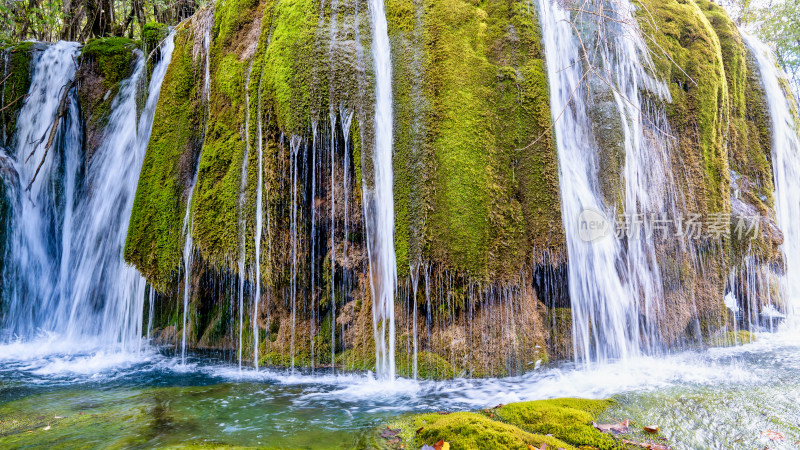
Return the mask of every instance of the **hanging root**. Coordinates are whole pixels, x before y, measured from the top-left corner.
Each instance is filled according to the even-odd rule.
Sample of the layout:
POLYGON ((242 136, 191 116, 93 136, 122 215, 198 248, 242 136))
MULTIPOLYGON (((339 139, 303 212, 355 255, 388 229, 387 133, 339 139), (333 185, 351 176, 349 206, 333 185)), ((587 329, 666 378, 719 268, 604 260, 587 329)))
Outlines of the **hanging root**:
MULTIPOLYGON (((25 190, 29 191, 47 157, 49 150, 53 143, 58 127, 60 120, 66 112, 66 102, 69 92, 75 84, 75 80, 62 87, 63 93, 57 110, 57 114, 51 127, 48 139, 45 147, 45 151, 40 161, 32 178, 28 184, 25 190)), ((25 160, 26 163, 34 154, 39 145, 44 139, 44 134, 32 151, 25 160)))

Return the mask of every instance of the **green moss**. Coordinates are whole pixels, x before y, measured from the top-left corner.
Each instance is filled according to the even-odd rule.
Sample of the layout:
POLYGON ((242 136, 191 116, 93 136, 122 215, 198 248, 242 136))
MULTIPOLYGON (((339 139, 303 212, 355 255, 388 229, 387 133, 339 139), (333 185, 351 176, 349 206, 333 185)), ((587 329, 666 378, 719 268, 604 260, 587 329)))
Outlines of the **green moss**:
POLYGON ((402 430, 400 435, 409 448, 419 448, 423 445, 432 445, 440 439, 449 442, 451 450, 471 450, 484 449, 489 450, 510 449, 529 450, 531 445, 539 449, 544 443, 550 448, 561 448, 568 450, 575 447, 554 437, 529 433, 517 427, 494 420, 485 415, 468 412, 458 412, 444 415, 436 413, 423 414, 407 417, 388 424, 389 428, 402 430))
POLYGON ((422 190, 427 178, 426 173, 420 169, 427 166, 426 159, 423 155, 424 145, 424 129, 421 125, 425 117, 425 98, 421 94, 423 81, 417 72, 419 68, 421 31, 416 25, 414 5, 410 0, 399 0, 386 3, 387 19, 391 36, 393 60, 392 59, 393 114, 395 119, 393 153, 394 234, 396 259, 398 275, 403 278, 408 275, 410 261, 420 259, 423 244, 419 234, 426 214, 421 203, 425 197, 422 190))
POLYGON ((706 345, 714 347, 729 347, 751 343, 756 341, 756 336, 749 331, 745 330, 740 330, 738 331, 728 331, 706 340, 706 345))
MULTIPOLYGON (((0 114, 5 138, 10 141, 15 136, 17 115, 23 104, 23 98, 28 92, 32 76, 32 61, 35 42, 23 42, 2 50, 8 53, 8 64, 5 70, 8 77, 3 84, 2 88, 3 110, 0 114)), ((7 141, 7 145, 12 144, 7 141)))
POLYGON ((261 74, 263 78, 263 97, 266 101, 265 107, 274 109, 278 127, 288 135, 305 135, 309 129, 311 110, 318 110, 322 105, 312 105, 312 88, 326 90, 313 75, 314 66, 321 58, 322 49, 317 45, 316 34, 319 21, 319 3, 311 0, 289 0, 278 2, 269 13, 270 20, 263 29, 268 35, 268 46, 266 46, 261 74))
POLYGON ((104 130, 111 112, 111 107, 119 91, 122 82, 132 74, 135 57, 135 45, 133 41, 123 38, 110 37, 90 40, 83 48, 79 58, 80 64, 77 74, 78 84, 78 93, 86 136, 86 157, 91 158, 95 150, 101 145, 104 130))
POLYGON ((120 37, 109 37, 103 38, 92 39, 84 45, 80 58, 80 62, 93 62, 97 64, 98 69, 104 80, 104 86, 108 89, 113 87, 131 74, 133 57, 133 51, 136 46, 133 40, 120 37))
POLYGON ((686 198, 697 198, 697 203, 691 206, 706 214, 730 211, 730 188, 729 169, 725 142, 730 114, 730 105, 728 85, 720 41, 707 17, 694 0, 643 0, 639 2, 647 7, 639 10, 639 20, 654 56, 657 71, 661 78, 668 82, 673 102, 668 107, 668 116, 673 134, 677 137, 680 154, 687 174, 686 181, 682 186, 686 198))
POLYGON ((387 0, 385 4, 387 23, 389 28, 393 33, 400 32, 411 32, 415 27, 415 9, 413 0, 387 0))
MULTIPOLYGON (((6 255, 6 251, 8 239, 9 226, 12 213, 12 202, 9 195, 9 189, 4 176, 0 181, 0 255, 6 255)), ((5 258, 0 258, 0 273, 3 273, 5 258)), ((0 302, 0 316, 4 311, 3 304, 0 302)), ((0 285, 0 295, 2 295, 3 287, 4 286, 0 285)))
POLYGON ((620 442, 596 429, 592 424, 596 417, 614 404, 609 400, 557 399, 510 404, 495 410, 495 414, 502 420, 531 433, 550 435, 558 439, 576 446, 586 445, 602 450, 608 450, 622 448, 620 442))
MULTIPOLYGON (((418 352, 417 371, 419 379, 439 380, 453 379, 462 372, 444 358, 434 353, 426 351, 418 352)), ((337 366, 349 371, 375 371, 375 356, 373 347, 363 351, 359 349, 349 349, 337 355, 336 360, 337 366)), ((413 360, 406 355, 396 354, 395 360, 396 372, 399 377, 413 378, 413 360)))
POLYGON ((162 40, 166 37, 169 31, 168 25, 157 22, 149 22, 142 28, 141 38, 143 49, 148 52, 157 47, 162 40))
POLYGON ((242 181, 242 167, 245 156, 247 132, 244 128, 246 120, 245 90, 250 62, 247 57, 251 43, 246 39, 257 39, 260 20, 258 4, 251 0, 224 2, 216 6, 212 40, 210 67, 211 72, 209 111, 199 168, 193 208, 196 245, 206 260, 216 267, 228 267, 230 263, 238 258, 239 214, 239 200, 242 181), (256 30, 255 37, 249 36, 252 28, 256 30))
MULTIPOLYGON (((695 0, 708 18, 719 39, 728 85, 730 111, 727 134, 727 148, 731 168, 741 177, 737 183, 740 192, 739 197, 742 201, 754 206, 759 213, 766 216, 772 214, 773 200, 773 188, 771 158, 771 135, 769 131, 767 105, 757 67, 741 37, 737 27, 730 19, 722 8, 706 0, 695 0)), ((763 235, 754 240, 748 239, 741 241, 734 236, 732 240, 733 260, 743 257, 745 253, 763 258, 776 258, 778 254, 767 237, 763 235)))
POLYGON ((175 48, 164 80, 155 115, 153 128, 138 185, 130 222, 125 252, 126 260, 135 265, 160 292, 167 291, 169 282, 179 269, 183 237, 182 225, 189 185, 194 175, 194 163, 202 132, 202 113, 200 105, 202 82, 198 77, 203 75, 195 67, 192 55, 193 36, 187 29, 175 35, 175 48))
POLYGON ((430 145, 434 148, 433 196, 427 233, 431 238, 427 248, 434 258, 457 270, 463 270, 479 278, 517 273, 533 245, 550 248, 558 247, 561 224, 559 209, 551 206, 559 203, 556 154, 549 131, 550 115, 538 25, 534 10, 518 2, 500 1, 477 4, 459 0, 426 3, 423 23, 426 46, 426 93, 431 105, 430 145))
POLYGON ((530 449, 529 444, 539 449, 543 443, 550 448, 571 448, 624 449, 625 445, 608 434, 604 434, 593 427, 592 423, 616 403, 611 400, 565 399, 544 400, 504 405, 485 410, 481 413, 463 412, 449 414, 431 413, 402 416, 377 429, 378 434, 387 428, 400 431, 398 435, 408 448, 418 448, 424 445, 431 445, 441 439, 449 443, 452 449, 530 449))

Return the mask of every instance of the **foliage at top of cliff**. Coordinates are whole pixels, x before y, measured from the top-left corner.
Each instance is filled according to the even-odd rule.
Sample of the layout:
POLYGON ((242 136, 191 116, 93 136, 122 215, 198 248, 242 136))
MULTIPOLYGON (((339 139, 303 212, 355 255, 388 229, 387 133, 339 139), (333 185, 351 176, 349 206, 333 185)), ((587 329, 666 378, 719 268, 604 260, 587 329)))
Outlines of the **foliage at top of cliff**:
POLYGON ((149 23, 156 22, 175 25, 189 17, 209 0, 180 0, 166 3, 160 0, 145 0, 130 2, 119 0, 58 0, 48 1, 34 0, 28 1, 0 0, 0 41, 15 42, 30 39, 51 42, 62 40, 85 42, 93 38, 126 36, 131 39, 145 38, 149 23))

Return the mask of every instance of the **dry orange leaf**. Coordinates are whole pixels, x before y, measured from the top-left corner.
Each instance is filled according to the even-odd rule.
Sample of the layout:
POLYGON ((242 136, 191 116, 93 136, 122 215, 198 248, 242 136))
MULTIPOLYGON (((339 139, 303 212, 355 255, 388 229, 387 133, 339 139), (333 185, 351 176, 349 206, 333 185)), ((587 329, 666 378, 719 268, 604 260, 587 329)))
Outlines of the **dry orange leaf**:
POLYGON ((782 441, 785 439, 785 435, 779 432, 771 430, 766 430, 761 432, 762 436, 774 441, 782 441))

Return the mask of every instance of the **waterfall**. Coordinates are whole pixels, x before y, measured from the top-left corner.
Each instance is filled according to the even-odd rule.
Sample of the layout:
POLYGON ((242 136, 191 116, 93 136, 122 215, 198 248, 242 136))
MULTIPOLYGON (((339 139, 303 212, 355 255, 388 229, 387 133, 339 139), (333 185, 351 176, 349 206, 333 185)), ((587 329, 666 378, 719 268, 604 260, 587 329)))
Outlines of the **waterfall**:
POLYGON ((412 263, 411 262, 409 272, 411 277, 413 302, 412 310, 413 344, 412 375, 415 381, 418 377, 418 351, 417 318, 417 297, 419 277, 419 272, 420 262, 412 263))
POLYGON ((743 38, 752 51, 756 59, 765 91, 771 123, 772 141, 772 160, 775 190, 775 206, 778 224, 785 235, 782 249, 784 254, 786 275, 782 279, 787 311, 793 315, 797 313, 800 306, 800 233, 800 178, 800 137, 798 133, 798 118, 792 111, 797 111, 793 96, 789 88, 786 77, 779 68, 769 48, 763 42, 743 31, 743 38))
POLYGON ((302 142, 302 138, 298 136, 293 136, 290 143, 292 180, 291 225, 291 339, 290 343, 291 363, 291 368, 295 369, 295 343, 296 321, 296 306, 298 286, 297 276, 298 272, 298 222, 297 218, 298 202, 297 196, 298 182, 298 155, 302 142))
POLYGON ((29 95, 19 114, 14 167, 19 175, 20 186, 16 186, 6 270, 3 276, 9 308, 3 326, 10 338, 30 339, 41 333, 55 333, 64 339, 87 345, 100 345, 123 351, 137 350, 141 343, 145 289, 145 281, 122 257, 137 182, 151 130, 156 103, 173 47, 171 34, 161 46, 162 59, 154 68, 146 102, 137 122, 137 89, 145 71, 145 57, 137 50, 133 74, 122 83, 111 105, 102 143, 88 159, 85 154, 77 96, 72 86, 79 44, 61 42, 51 45, 35 62, 29 95), (46 148, 50 128, 58 126, 51 150, 46 148), (38 175, 28 190, 21 187, 31 182, 42 160, 38 175))
POLYGON ((669 101, 669 93, 664 83, 655 81, 646 71, 652 66, 633 16, 633 6, 626 1, 599 2, 603 14, 586 13, 598 24, 571 23, 587 19, 580 14, 573 16, 553 0, 539 1, 542 30, 550 88, 551 111, 558 154, 562 210, 569 258, 568 272, 573 324, 573 347, 575 358, 586 362, 633 357, 656 345, 655 328, 662 297, 662 283, 652 238, 629 239, 624 247, 612 230, 617 213, 624 213, 627 217, 647 213, 669 214, 675 212, 668 185, 672 182, 669 156, 668 139, 660 133, 665 133, 666 121, 663 110, 646 104, 640 97, 650 95, 660 101, 669 101), (613 122, 618 120, 624 140, 613 144, 623 146, 625 164, 621 179, 609 181, 624 183, 624 208, 618 212, 614 206, 616 199, 605 198, 601 186, 601 164, 596 128, 610 125, 592 120, 590 110, 601 106, 589 99, 592 90, 611 90, 615 112, 599 120, 613 122), (576 33, 583 26, 598 34, 596 68, 589 67, 576 33), (600 225, 600 233, 589 235, 585 226, 600 225), (645 327, 640 327, 640 314, 646 318, 645 327))
POLYGON ((336 341, 335 337, 336 325, 336 308, 335 285, 335 182, 335 142, 336 116, 332 109, 329 114, 330 118, 330 217, 330 251, 331 257, 330 280, 331 292, 330 290, 331 302, 331 366, 333 371, 335 371, 335 355, 336 341))
POLYGON ((151 285, 148 290, 148 301, 149 305, 148 310, 148 322, 145 337, 149 340, 152 332, 153 326, 153 321, 155 298, 155 290, 151 285))
POLYGON ((316 275, 315 271, 316 261, 316 208, 314 204, 316 201, 316 175, 317 159, 316 155, 317 137, 317 131, 318 121, 312 122, 312 151, 311 164, 312 176, 311 199, 312 203, 311 210, 311 263, 310 267, 311 283, 310 299, 311 305, 310 309, 311 313, 310 324, 310 362, 312 373, 315 369, 315 345, 314 338, 316 327, 316 275))
POLYGON ((184 365, 186 361, 186 331, 191 289, 191 282, 193 254, 194 250, 192 233, 193 231, 193 218, 191 212, 192 199, 197 175, 195 174, 187 201, 186 209, 183 221, 183 227, 185 238, 183 251, 184 277, 183 314, 182 329, 181 352, 181 360, 184 365))
POLYGON ((258 354, 259 338, 258 317, 259 305, 261 294, 261 273, 260 268, 261 258, 261 240, 263 227, 263 136, 261 86, 259 86, 257 101, 257 140, 258 138, 257 148, 258 166, 256 196, 256 211, 254 240, 255 262, 255 269, 256 287, 255 287, 252 324, 254 337, 253 354, 254 368, 258 371, 258 354))
POLYGON ((369 197, 364 203, 371 277, 370 285, 373 302, 373 329, 375 338, 376 374, 378 378, 393 379, 395 375, 395 332, 394 299, 397 281, 397 271, 394 244, 394 209, 392 155, 393 133, 392 89, 391 80, 392 74, 389 38, 383 0, 369 0, 372 29, 372 50, 374 59, 375 79, 375 146, 373 155, 374 175, 374 192, 364 194, 369 197))

